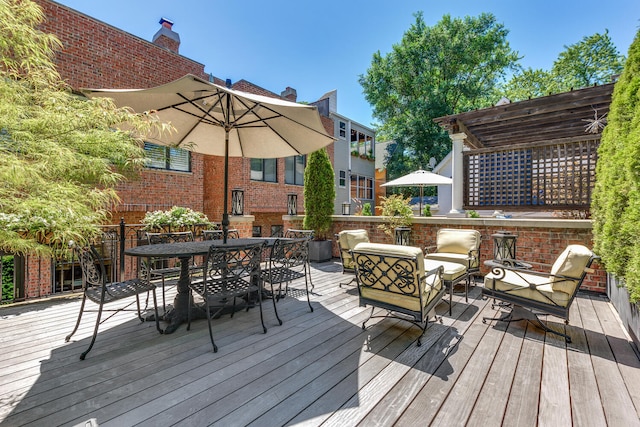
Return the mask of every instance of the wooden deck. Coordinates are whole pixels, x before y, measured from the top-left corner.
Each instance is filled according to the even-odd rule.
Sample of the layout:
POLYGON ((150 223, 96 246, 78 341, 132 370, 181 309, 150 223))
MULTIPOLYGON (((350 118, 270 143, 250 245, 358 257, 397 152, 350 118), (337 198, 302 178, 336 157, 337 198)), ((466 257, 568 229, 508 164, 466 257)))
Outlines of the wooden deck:
MULTIPOLYGON (((215 321, 214 334, 220 352, 213 354, 205 320, 194 322, 191 332, 182 327, 172 335, 158 335, 152 322, 141 324, 131 313, 119 314, 102 327, 95 346, 84 362, 77 359, 91 337, 92 321, 87 318, 70 344, 63 341, 72 328, 79 309, 79 300, 51 301, 17 307, 0 308, 0 424, 9 426, 30 425, 73 425, 94 418, 100 426, 218 425, 223 426, 337 425, 462 426, 536 425, 547 426, 640 426, 640 362, 607 298, 582 294, 572 307, 571 325, 566 327, 574 342, 568 345, 562 339, 519 321, 510 325, 482 322, 482 316, 495 316, 490 301, 481 299, 479 286, 473 289, 468 305, 462 296, 455 295, 452 317, 444 303, 437 308, 444 321, 430 326, 420 348, 414 344, 419 330, 395 319, 374 320, 365 332, 360 327, 370 310, 358 306, 356 290, 351 286, 340 288, 337 283, 345 280, 336 262, 314 265, 314 313, 310 312, 302 293, 294 291, 277 305, 285 324, 277 326, 270 300, 264 305, 268 332, 262 335, 257 308, 215 321)), ((565 328, 560 319, 549 318, 552 328, 565 328)))

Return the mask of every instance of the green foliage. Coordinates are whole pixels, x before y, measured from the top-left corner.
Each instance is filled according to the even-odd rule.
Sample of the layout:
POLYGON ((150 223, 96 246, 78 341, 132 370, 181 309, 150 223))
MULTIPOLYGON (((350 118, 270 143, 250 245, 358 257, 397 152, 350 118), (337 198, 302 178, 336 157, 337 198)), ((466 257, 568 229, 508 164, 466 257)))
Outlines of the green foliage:
POLYGON ((394 236, 395 228, 408 226, 412 223, 413 213, 410 204, 410 198, 405 198, 401 195, 395 194, 388 197, 382 197, 382 202, 380 206, 381 210, 381 214, 384 218, 384 223, 377 226, 381 229, 389 236, 394 236))
POLYGON ((11 301, 14 297, 14 287, 13 283, 14 267, 14 256, 4 256, 0 258, 2 262, 2 301, 11 301))
POLYGON ((307 159, 307 163, 304 174, 304 201, 305 215, 303 223, 303 228, 313 230, 315 240, 326 240, 329 235, 331 227, 334 208, 335 193, 334 172, 329 156, 325 148, 310 154, 307 159))
POLYGON ((5 226, 0 227, 0 251, 48 255, 57 250, 64 250, 71 239, 81 244, 101 232, 100 225, 109 220, 109 208, 119 201, 114 186, 128 176, 135 176, 143 165, 144 154, 139 137, 153 130, 162 131, 167 128, 154 122, 152 118, 133 114, 129 109, 119 109, 108 99, 86 99, 73 94, 57 73, 53 58, 60 44, 54 36, 42 33, 37 28, 44 18, 40 7, 32 1, 9 0, 0 2, 0 153, 0 210, 5 226), (114 131, 116 124, 129 123, 129 131, 114 131), (50 238, 54 245, 45 244, 50 238))
POLYGON ((466 212, 469 218, 480 218, 480 216, 478 212, 474 210, 473 210, 466 211, 466 212))
POLYGON ((141 222, 145 225, 144 229, 149 230, 162 228, 168 226, 173 229, 183 227, 187 227, 195 225, 212 225, 207 217, 204 213, 198 212, 186 207, 173 206, 170 210, 165 211, 159 210, 151 212, 147 212, 141 222))
POLYGON ((438 117, 491 105, 491 97, 498 81, 517 60, 517 53, 511 50, 506 39, 508 31, 490 14, 483 14, 477 17, 453 18, 447 14, 432 28, 425 24, 422 13, 416 13, 414 24, 406 31, 400 43, 394 45, 391 52, 385 55, 376 52, 366 73, 358 78, 366 98, 373 108, 373 116, 382 124, 377 133, 395 141, 397 146, 389 160, 387 169, 391 178, 418 169, 425 169, 431 157, 441 160, 450 149, 450 141, 447 134, 432 119, 438 117))
POLYGON ((611 82, 611 77, 620 73, 623 69, 624 57, 619 54, 610 37, 607 30, 604 34, 597 33, 593 35, 584 37, 580 42, 566 47, 564 51, 560 53, 558 58, 554 63, 551 72, 559 87, 559 91, 567 91, 573 88, 579 88, 611 82))
POLYGON ((608 123, 603 132, 598 154, 599 158, 596 169, 596 182, 592 198, 591 210, 593 219, 594 251, 600 255, 608 271, 624 279, 632 301, 640 301, 640 229, 637 225, 640 221, 640 30, 630 47, 624 70, 615 86, 608 116, 608 123))
POLYGON ((431 217, 432 215, 430 207, 428 204, 424 206, 423 209, 422 215, 425 217, 431 217))
POLYGON ((514 74, 512 78, 504 85, 502 91, 507 98, 513 102, 544 96, 557 92, 556 87, 550 72, 545 71, 541 69, 535 69, 528 68, 514 74))
POLYGON ((517 72, 503 88, 503 94, 512 101, 518 101, 547 95, 553 93, 564 92, 597 84, 603 84, 611 82, 611 76, 621 73, 624 61, 624 56, 620 55, 609 36, 608 31, 603 34, 597 33, 591 36, 586 36, 578 43, 568 46, 559 55, 550 71, 528 69, 517 72))
POLYGON ((362 212, 362 216, 372 216, 373 214, 371 204, 367 202, 363 204, 362 212))

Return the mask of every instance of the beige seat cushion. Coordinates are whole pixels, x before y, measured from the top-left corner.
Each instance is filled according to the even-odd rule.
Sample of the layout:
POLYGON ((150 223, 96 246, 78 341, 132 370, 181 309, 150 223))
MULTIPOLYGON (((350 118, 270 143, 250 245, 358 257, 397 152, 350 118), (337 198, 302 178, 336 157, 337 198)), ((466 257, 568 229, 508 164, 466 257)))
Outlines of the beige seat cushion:
POLYGON ((494 280, 497 276, 492 273, 487 274, 484 279, 484 287, 488 289, 493 289, 501 291, 508 291, 508 294, 513 295, 548 304, 556 304, 565 308, 570 300, 571 296, 565 292, 559 291, 554 291, 548 277, 530 274, 523 271, 515 272, 507 269, 505 276, 501 279, 494 280), (531 289, 530 284, 536 285, 535 289, 531 289))
MULTIPOLYGON (((434 276, 428 277, 426 286, 417 286, 421 283, 419 279, 425 275, 423 252, 420 248, 407 246, 371 243, 359 243, 353 250, 367 252, 375 268, 379 269, 379 281, 372 286, 361 286, 360 291, 363 298, 379 301, 417 312, 421 311, 419 296, 422 292, 422 299, 425 307, 431 302, 443 285, 439 280, 433 281, 434 276), (416 286, 407 295, 401 292, 408 292, 397 287, 396 279, 398 275, 395 270, 386 267, 394 263, 389 263, 394 257, 401 258, 415 258, 415 261, 407 260, 409 268, 413 263, 414 269, 408 271, 413 277, 413 282, 416 286), (386 263, 381 262, 375 257, 379 254, 387 259, 386 263), (391 292, 384 289, 388 288, 391 292)), ((404 274, 408 272, 403 269, 404 274)))
POLYGON ((358 229, 356 230, 344 230, 338 233, 338 239, 342 252, 341 254, 344 268, 353 269, 353 260, 349 251, 354 248, 358 243, 369 242, 368 232, 363 229, 358 229))
POLYGON ((480 232, 476 230, 464 229, 440 229, 437 233, 437 248, 436 252, 449 253, 454 253, 467 255, 470 251, 479 249, 481 238, 480 232))
POLYGON ((566 280, 551 276, 550 280, 554 290, 564 292, 572 295, 589 261, 593 255, 592 251, 582 245, 569 245, 556 260, 551 269, 550 274, 555 275, 568 276, 576 280, 566 280))
MULTIPOLYGON (((457 253, 431 253, 426 255, 426 259, 431 260, 435 260, 452 263, 456 263, 462 266, 466 269, 469 264, 469 260, 468 253, 463 254, 457 253)), ((472 268, 478 268, 478 259, 473 259, 470 266, 472 268)))
POLYGON ((430 259, 428 258, 424 260, 425 266, 425 270, 429 271, 442 266, 444 270, 443 273, 443 280, 453 282, 460 278, 466 274, 466 267, 460 264, 452 262, 442 261, 435 259, 430 259))

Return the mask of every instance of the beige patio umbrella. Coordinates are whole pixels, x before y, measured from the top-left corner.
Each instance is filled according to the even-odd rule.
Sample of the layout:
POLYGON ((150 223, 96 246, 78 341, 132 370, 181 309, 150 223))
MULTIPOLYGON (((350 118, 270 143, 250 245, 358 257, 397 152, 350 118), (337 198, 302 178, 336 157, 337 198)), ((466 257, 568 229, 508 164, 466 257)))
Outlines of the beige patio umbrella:
POLYGON ((381 185, 382 186, 416 186, 420 187, 420 214, 422 217, 422 210, 423 190, 425 186, 451 185, 453 181, 452 179, 435 173, 423 170, 418 170, 381 185))
POLYGON ((137 112, 150 112, 161 120, 172 124, 176 132, 164 135, 149 135, 144 139, 157 144, 182 148, 209 155, 224 156, 224 192, 223 235, 226 244, 228 225, 228 157, 278 158, 311 153, 333 142, 334 138, 326 133, 316 107, 238 91, 211 83, 192 75, 187 75, 177 80, 151 89, 87 89, 83 91, 90 97, 99 96, 113 98, 118 106, 128 106, 137 112))

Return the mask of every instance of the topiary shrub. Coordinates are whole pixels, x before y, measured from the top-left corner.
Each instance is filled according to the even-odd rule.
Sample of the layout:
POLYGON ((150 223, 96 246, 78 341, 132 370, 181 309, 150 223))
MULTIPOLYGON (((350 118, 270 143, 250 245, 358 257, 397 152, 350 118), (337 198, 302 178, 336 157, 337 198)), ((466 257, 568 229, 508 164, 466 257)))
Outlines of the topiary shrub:
POLYGON ((330 233, 334 208, 335 193, 334 172, 329 156, 325 148, 309 154, 304 174, 304 202, 305 214, 303 225, 304 229, 314 230, 314 240, 326 240, 330 233))
POLYGON ((591 211, 593 220, 594 252, 600 255, 607 270, 625 281, 632 302, 640 301, 640 228, 638 224, 640 220, 640 30, 629 48, 628 57, 622 73, 615 86, 607 119, 608 123, 602 134, 601 143, 598 149, 598 160, 596 168, 596 181, 592 197, 591 211))
POLYGON ((372 216, 373 214, 371 206, 371 204, 367 202, 368 203, 364 203, 362 210, 362 216, 372 216))

